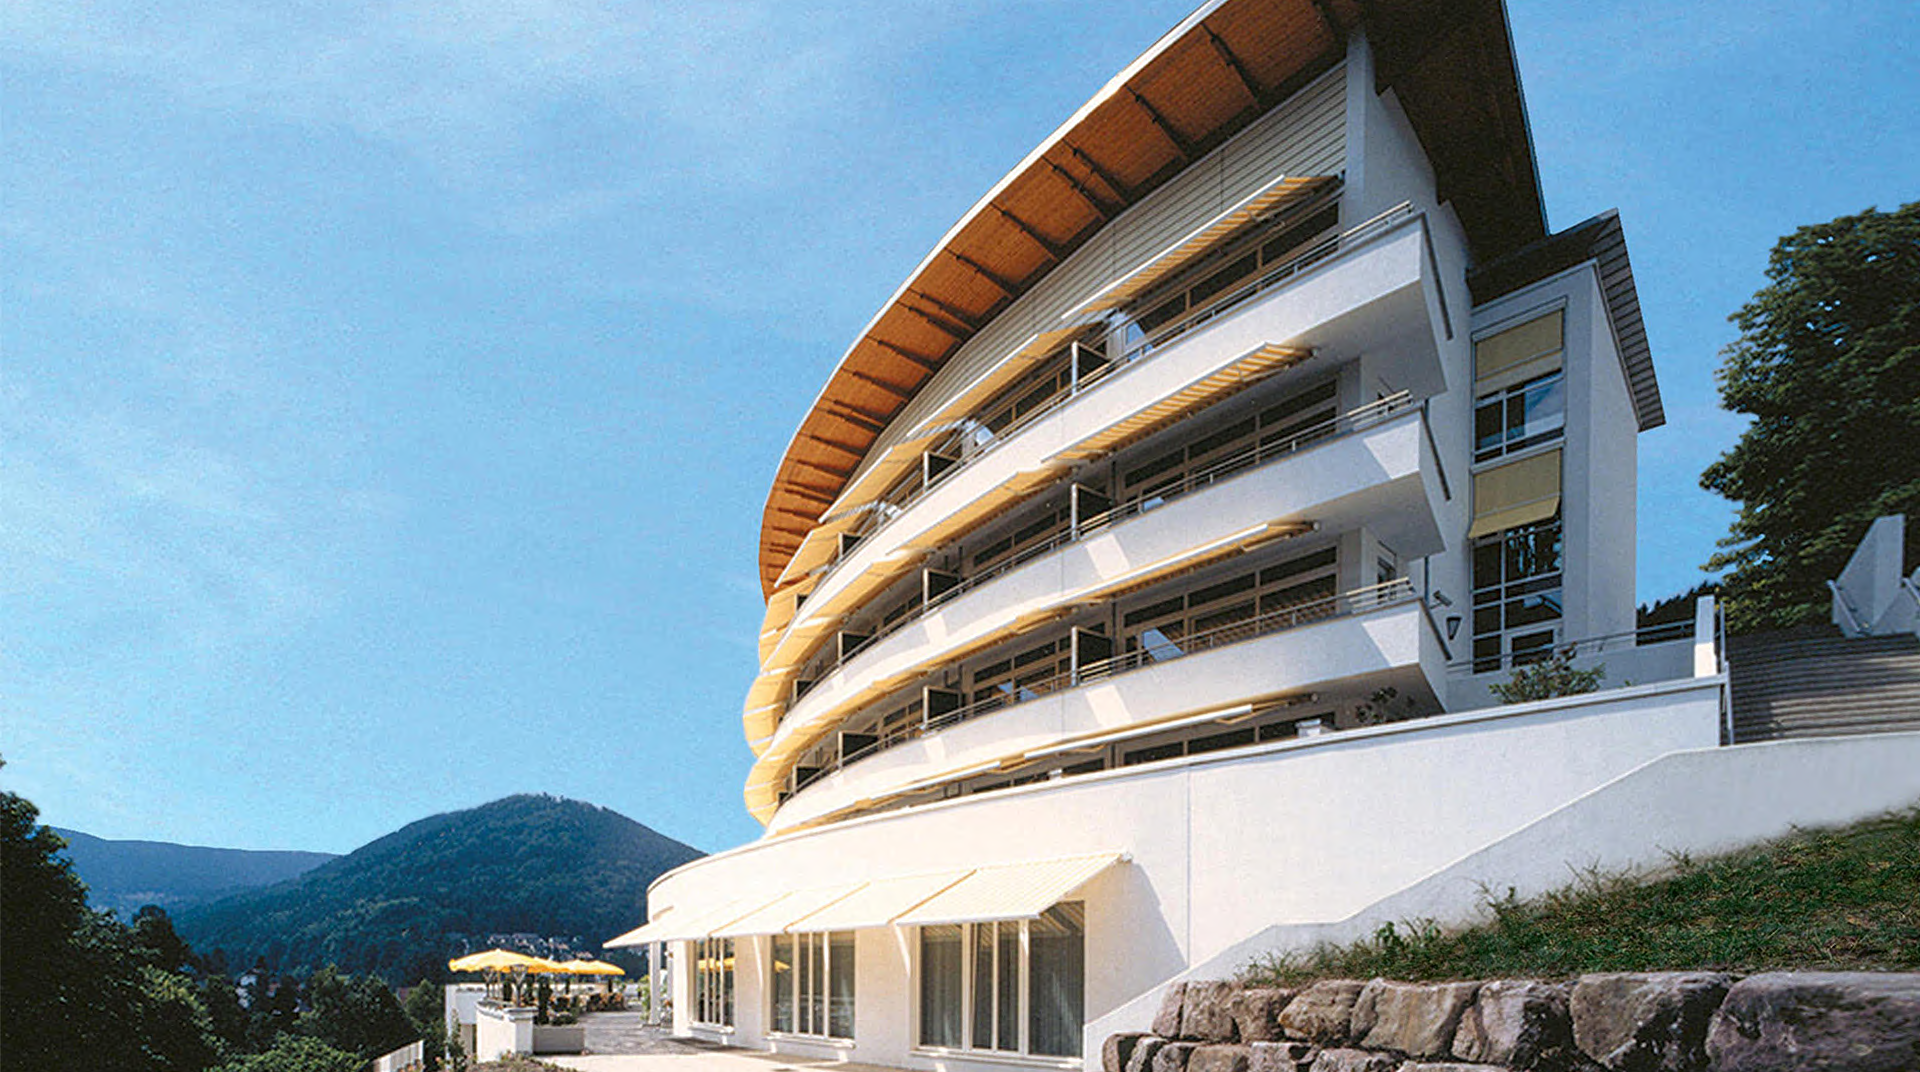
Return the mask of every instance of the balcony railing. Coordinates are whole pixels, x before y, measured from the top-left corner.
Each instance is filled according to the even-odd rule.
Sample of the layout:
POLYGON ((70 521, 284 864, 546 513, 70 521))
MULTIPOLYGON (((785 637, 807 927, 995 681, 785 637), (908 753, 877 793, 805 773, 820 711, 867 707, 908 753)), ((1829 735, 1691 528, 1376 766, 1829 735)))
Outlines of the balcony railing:
POLYGON ((795 792, 832 773, 889 748, 947 728, 980 715, 1154 665, 1256 639, 1301 626, 1364 613, 1416 598, 1411 581, 1402 578, 1274 610, 1233 623, 1160 643, 1143 644, 1140 648, 1020 686, 1015 692, 988 697, 929 717, 901 732, 811 769, 794 787, 795 792))
POLYGON ((1291 457, 1307 447, 1367 429, 1413 406, 1409 392, 1401 391, 1273 442, 1258 443, 1189 474, 1177 482, 1128 499, 1103 512, 1069 524, 1051 536, 1025 548, 964 579, 923 602, 919 607, 885 624, 804 679, 809 685, 796 688, 795 699, 803 695, 818 681, 841 668, 875 643, 909 626, 950 601, 1036 559, 1098 533, 1114 525, 1153 510, 1245 472, 1291 457))
MULTIPOLYGON (((1229 292, 1185 319, 1163 326, 1132 345, 1114 359, 1072 379, 1068 387, 972 448, 932 480, 918 484, 912 493, 896 502, 888 500, 895 510, 874 512, 868 527, 856 533, 862 541, 880 532, 936 487, 1014 437, 1019 432, 1160 349, 1173 340, 1219 318, 1251 298, 1293 280, 1341 252, 1362 245, 1418 214, 1410 202, 1403 202, 1346 231, 1331 235, 1302 249, 1249 282, 1229 292)), ((824 565, 820 585, 824 585, 845 559, 844 555, 824 565)), ((1110 337, 1120 338, 1125 325, 1110 332, 1110 337)))

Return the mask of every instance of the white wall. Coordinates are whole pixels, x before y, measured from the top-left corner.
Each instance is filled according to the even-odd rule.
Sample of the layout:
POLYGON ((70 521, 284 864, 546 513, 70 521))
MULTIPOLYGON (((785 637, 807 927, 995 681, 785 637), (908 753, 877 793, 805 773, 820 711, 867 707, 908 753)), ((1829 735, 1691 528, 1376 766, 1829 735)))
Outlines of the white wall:
POLYGON ((1181 978, 1229 978, 1265 954, 1359 940, 1389 921, 1432 920, 1450 927, 1484 920, 1486 890, 1508 890, 1525 899, 1564 887, 1577 870, 1592 867, 1611 872, 1662 867, 1675 852, 1703 855, 1728 851, 1804 828, 1845 824, 1920 803, 1920 732, 1795 740, 1677 751, 1649 762, 1349 916, 1277 926, 1228 947, 1146 991, 1087 1026, 1085 1037, 1096 1043, 1118 1030, 1145 1030, 1166 986, 1181 978))
MULTIPOLYGON (((898 875, 1104 851, 1129 853, 1130 859, 1080 893, 1089 913, 1087 1008, 1095 1018, 1170 975, 1275 923, 1340 919, 1660 756, 1717 742, 1720 678, 1707 678, 1280 742, 1235 754, 1143 765, 908 809, 756 842, 670 872, 649 891, 654 903, 692 907, 738 897, 741 891, 804 889, 898 875)), ((880 929, 860 932, 859 1042, 848 1059, 921 1068, 933 1065, 904 1048, 912 1006, 911 977, 898 933, 880 929)), ((765 1000, 758 972, 738 979, 741 1008, 765 1000)), ((762 1047, 769 1041, 742 1014, 735 1043, 762 1047)))
POLYGON ((479 1062, 495 1060, 506 1054, 528 1054, 532 1052, 532 1041, 534 1009, 522 1007, 505 1007, 492 1002, 480 1004, 477 1011, 474 1059, 479 1062))

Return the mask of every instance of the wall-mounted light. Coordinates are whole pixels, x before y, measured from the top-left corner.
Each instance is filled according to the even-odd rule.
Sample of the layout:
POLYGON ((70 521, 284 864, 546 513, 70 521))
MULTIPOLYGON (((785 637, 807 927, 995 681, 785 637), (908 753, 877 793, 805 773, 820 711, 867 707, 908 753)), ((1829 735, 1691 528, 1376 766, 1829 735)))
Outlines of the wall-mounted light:
POLYGON ((1462 616, 1458 615, 1449 615, 1446 620, 1447 624, 1446 629, 1448 641, 1451 641, 1455 639, 1463 620, 1462 616))

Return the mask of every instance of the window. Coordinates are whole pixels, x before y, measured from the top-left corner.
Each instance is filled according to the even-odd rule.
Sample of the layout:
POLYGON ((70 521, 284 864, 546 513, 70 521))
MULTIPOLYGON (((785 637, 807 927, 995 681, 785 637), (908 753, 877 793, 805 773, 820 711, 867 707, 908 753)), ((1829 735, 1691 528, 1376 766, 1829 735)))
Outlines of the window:
POLYGON ((1555 643, 1562 614, 1563 527, 1560 517, 1514 528, 1476 540, 1472 549, 1473 617, 1473 669, 1477 674, 1546 658, 1555 643))
POLYGON ((925 926, 919 932, 919 1042, 920 1046, 1051 1056, 1079 1057, 1084 1014, 1084 906, 1076 901, 1053 906, 1035 920, 925 926))
POLYGON ((856 945, 853 932, 814 933, 774 935, 771 988, 772 998, 772 1029, 776 1032, 848 1039, 854 1038, 856 945))
POLYGON ((1331 379, 1294 394, 1276 404, 1192 442, 1131 466, 1122 474, 1123 494, 1130 500, 1147 500, 1147 508, 1159 504, 1154 500, 1178 493, 1183 484, 1198 474, 1207 479, 1219 479, 1259 463, 1256 447, 1270 449, 1292 440, 1299 446, 1330 433, 1336 413, 1336 382, 1331 379))
POLYGON ((1564 431, 1566 403, 1564 373, 1555 371, 1544 376, 1480 397, 1475 409, 1475 463, 1490 461, 1560 438, 1564 431))
POLYGON ((1182 274, 1189 281, 1144 302, 1124 328, 1123 346, 1130 350, 1156 331, 1209 308, 1221 311, 1251 297, 1250 287, 1260 275, 1283 267, 1299 256, 1302 249, 1338 225, 1338 202, 1331 202, 1305 215, 1296 213, 1279 223, 1277 231, 1268 230, 1266 240, 1254 239, 1259 245, 1241 244, 1205 259, 1206 266, 1182 274))
POLYGON ((702 1025, 729 1027, 734 1025, 734 991, 735 943, 733 938, 706 938, 693 943, 696 959, 694 978, 695 990, 694 1020, 702 1025))
POLYGON ((1229 643, 1241 636, 1222 630, 1254 622, 1256 617, 1321 603, 1336 593, 1337 548, 1330 547, 1254 572, 1250 572, 1126 611, 1122 618, 1125 652, 1145 651, 1151 662, 1180 657, 1192 646, 1187 638, 1210 633, 1207 644, 1229 643))
POLYGON ((1029 700, 1062 687, 1071 668, 1071 655, 1068 644, 1062 641, 1050 641, 1027 649, 978 668, 972 672, 970 702, 982 711, 1029 700))

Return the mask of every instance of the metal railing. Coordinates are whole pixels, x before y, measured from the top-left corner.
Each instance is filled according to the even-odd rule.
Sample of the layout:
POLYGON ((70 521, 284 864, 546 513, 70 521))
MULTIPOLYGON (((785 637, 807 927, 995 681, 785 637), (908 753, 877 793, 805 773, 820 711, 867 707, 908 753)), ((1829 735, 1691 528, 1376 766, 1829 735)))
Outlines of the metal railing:
MULTIPOLYGON (((1019 551, 966 578, 921 603, 919 607, 882 626, 806 680, 816 682, 841 668, 870 646, 903 629, 956 598, 1042 556, 1237 475, 1295 455, 1303 449, 1374 426, 1412 406, 1410 392, 1402 391, 1303 429, 1283 440, 1256 444, 1190 474, 1175 483, 1131 498, 1075 524, 1071 523, 1049 537, 1019 551)), ((808 689, 796 689, 795 699, 808 689)))
POLYGON ((1130 362, 1166 345, 1182 335, 1223 316, 1248 299, 1294 278, 1313 266, 1342 251, 1362 243, 1417 215, 1411 202, 1406 200, 1347 230, 1331 234, 1293 253, 1287 258, 1250 281, 1213 299, 1199 311, 1154 331, 1122 352, 1118 363, 1130 362))
POLYGON ((862 759, 984 714, 1130 672, 1314 623, 1361 614, 1417 598, 1410 580, 1402 578, 1270 611, 1236 622, 1159 644, 1143 644, 1140 648, 1017 687, 1013 692, 979 700, 923 719, 907 730, 848 753, 817 768, 795 784, 794 793, 862 759))
MULTIPOLYGON (((1403 202, 1366 221, 1305 248, 1243 286, 1227 293, 1196 315, 1156 330, 1105 364, 1087 374, 1075 377, 1067 388, 997 432, 987 442, 978 444, 932 481, 926 482, 898 502, 889 500, 898 510, 880 518, 856 534, 863 540, 878 533, 952 475, 968 467, 1032 424, 1181 336, 1217 318, 1249 298, 1287 282, 1338 253, 1361 245, 1395 226, 1418 215, 1411 202, 1403 202)), ((845 558, 837 558, 824 565, 820 585, 835 573, 845 558)), ((1116 328, 1111 334, 1117 336, 1123 328, 1116 328)))
POLYGON ((1548 660, 1563 653, 1570 658, 1631 649, 1642 646, 1691 639, 1695 636, 1695 624, 1691 619, 1630 630, 1567 640, 1521 652, 1503 652, 1497 656, 1469 657, 1448 662, 1449 673, 1457 676, 1497 672, 1548 660))

